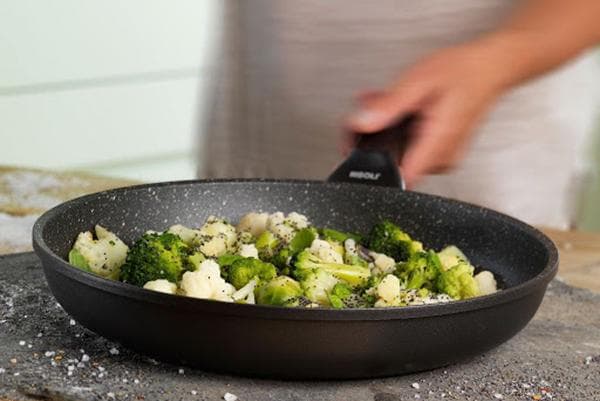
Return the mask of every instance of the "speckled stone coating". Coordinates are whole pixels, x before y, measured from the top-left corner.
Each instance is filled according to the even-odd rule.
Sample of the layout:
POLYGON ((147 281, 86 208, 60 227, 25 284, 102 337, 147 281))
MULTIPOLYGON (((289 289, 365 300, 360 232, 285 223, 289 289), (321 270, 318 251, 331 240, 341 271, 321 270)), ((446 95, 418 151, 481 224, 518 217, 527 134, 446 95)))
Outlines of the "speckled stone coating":
POLYGON ((136 354, 89 331, 73 321, 57 304, 46 285, 38 260, 32 253, 0 257, 0 399, 17 400, 89 401, 96 400, 151 400, 161 401, 192 400, 222 400, 226 392, 237 395, 240 401, 282 401, 315 400, 353 401, 454 400, 500 400, 517 401, 532 400, 597 401, 600 397, 600 294, 573 288, 556 281, 552 282, 540 309, 530 324, 510 341, 487 353, 464 363, 423 373, 373 380, 312 382, 292 382, 260 380, 213 374, 158 362, 136 354))
POLYGON ((39 219, 33 230, 34 248, 40 257, 49 286, 57 300, 74 319, 93 331, 143 353, 157 358, 208 370, 270 378, 337 379, 380 377, 425 370, 454 363, 489 350, 512 337, 532 318, 557 267, 557 251, 553 244, 540 232, 523 223, 487 209, 439 197, 368 185, 296 181, 226 180, 154 184, 100 193, 68 202, 48 212, 39 219), (236 222, 247 211, 279 211, 298 211, 307 215, 316 226, 340 228, 363 233, 384 217, 398 222, 407 232, 430 248, 439 249, 448 244, 458 245, 476 266, 484 266, 500 280, 502 291, 490 295, 449 303, 421 306, 338 310, 327 308, 287 308, 234 304, 167 295, 104 279, 72 267, 64 260, 76 235, 99 222, 130 243, 148 229, 161 231, 173 223, 197 226, 211 214, 236 222), (240 329, 244 334, 245 343, 240 343, 240 329), (147 326, 148 322, 155 322, 150 331, 147 326))

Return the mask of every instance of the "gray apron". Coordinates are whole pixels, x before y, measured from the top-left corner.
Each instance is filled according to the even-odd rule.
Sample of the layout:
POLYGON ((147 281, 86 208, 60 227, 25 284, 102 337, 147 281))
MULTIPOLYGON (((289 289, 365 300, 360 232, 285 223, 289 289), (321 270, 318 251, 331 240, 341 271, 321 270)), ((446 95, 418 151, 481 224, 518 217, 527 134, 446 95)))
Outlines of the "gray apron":
MULTIPOLYGON (((384 88, 405 68, 434 50, 471 39, 497 26, 511 11, 516 2, 507 0, 425 0, 421 1, 401 0, 225 0, 223 9, 224 25, 210 98, 210 112, 202 135, 199 176, 208 178, 254 177, 324 179, 342 159, 339 150, 341 121, 352 109, 354 96, 362 90, 384 88)), ((467 157, 457 169, 448 174, 427 177, 416 189, 491 207, 535 224, 565 228, 571 224, 576 208, 578 191, 585 166, 582 149, 598 112, 597 89, 592 86, 600 71, 593 56, 580 58, 550 75, 538 79, 505 95, 481 125, 467 157)))

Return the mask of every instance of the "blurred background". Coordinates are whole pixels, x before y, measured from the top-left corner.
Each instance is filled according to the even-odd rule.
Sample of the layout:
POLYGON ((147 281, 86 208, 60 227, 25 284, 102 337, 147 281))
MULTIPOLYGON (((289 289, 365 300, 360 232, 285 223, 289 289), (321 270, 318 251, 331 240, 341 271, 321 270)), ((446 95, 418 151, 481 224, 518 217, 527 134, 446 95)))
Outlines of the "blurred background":
MULTIPOLYGON (((144 181, 157 181, 196 178, 197 154, 196 148, 207 100, 205 94, 211 75, 211 57, 219 30, 220 0, 144 1, 140 0, 91 2, 64 0, 45 2, 30 0, 0 1, 0 165, 94 173, 110 177, 144 181)), ((600 231, 600 139, 588 148, 594 164, 592 183, 587 189, 578 219, 580 228, 600 231)))

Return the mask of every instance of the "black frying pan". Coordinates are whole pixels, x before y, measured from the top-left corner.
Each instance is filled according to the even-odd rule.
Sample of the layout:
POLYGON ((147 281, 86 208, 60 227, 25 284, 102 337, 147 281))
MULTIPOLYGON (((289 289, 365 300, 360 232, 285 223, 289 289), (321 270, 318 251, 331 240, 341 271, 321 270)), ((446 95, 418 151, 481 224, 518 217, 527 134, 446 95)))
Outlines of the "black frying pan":
MULTIPOLYGON (((381 186, 350 183, 260 180, 220 180, 179 182, 145 185, 102 192, 69 201, 47 212, 36 222, 33 232, 33 245, 41 260, 50 289, 64 309, 84 326, 127 347, 162 360, 215 371, 274 378, 305 379, 362 378, 393 375, 435 368, 460 361, 488 350, 509 339, 525 326, 536 312, 549 282, 556 275, 558 261, 557 250, 546 236, 526 224, 491 210, 448 199, 381 186), (161 230, 178 223, 197 227, 210 214, 236 221, 246 212, 258 210, 305 213, 315 225, 365 233, 380 218, 392 219, 428 247, 438 249, 453 243, 465 252, 475 265, 485 267, 501 279, 503 290, 492 295, 444 304, 377 309, 336 310, 332 309, 298 309, 225 303, 164 294, 101 278, 72 267, 65 260, 76 235, 100 222, 130 244, 148 229, 161 230)), ((331 178, 398 184, 394 156, 370 148, 367 143, 331 178)))

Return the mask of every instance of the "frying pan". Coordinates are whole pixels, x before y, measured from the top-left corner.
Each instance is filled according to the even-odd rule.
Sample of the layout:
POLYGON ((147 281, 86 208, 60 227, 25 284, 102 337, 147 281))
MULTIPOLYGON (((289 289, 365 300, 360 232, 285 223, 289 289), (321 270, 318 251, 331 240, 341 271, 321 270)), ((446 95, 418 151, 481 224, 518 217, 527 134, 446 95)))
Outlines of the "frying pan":
POLYGON ((62 307, 82 325, 129 348, 164 361, 220 372, 281 379, 343 379, 388 376, 430 369, 452 364, 492 349, 512 337, 528 323, 540 305, 548 283, 556 274, 558 262, 557 249, 545 235, 526 224, 492 210, 445 198, 401 190, 393 153, 380 150, 395 136, 384 133, 364 142, 327 182, 286 180, 211 180, 161 183, 116 189, 78 198, 55 207, 39 218, 33 229, 33 246, 40 258, 49 287, 62 307), (386 308, 341 310, 321 308, 307 309, 225 303, 164 294, 105 279, 72 267, 65 260, 76 235, 98 223, 113 231, 126 242, 132 243, 148 229, 161 230, 174 223, 198 227, 210 214, 236 221, 246 212, 259 210, 305 213, 315 225, 365 233, 377 220, 387 218, 399 223, 408 233, 436 250, 453 243, 464 251, 474 264, 489 270, 500 280, 502 290, 491 295, 442 304, 386 308), (361 180, 382 185, 364 185, 361 180))

